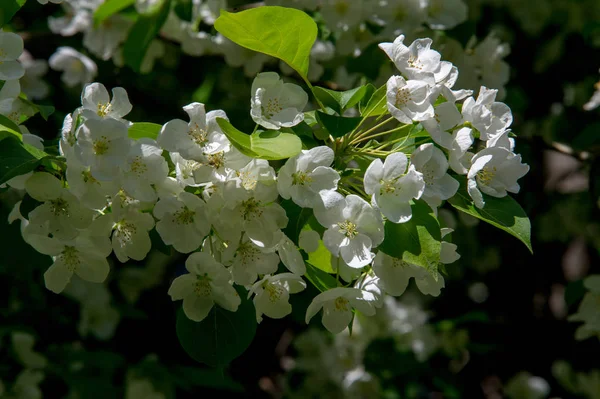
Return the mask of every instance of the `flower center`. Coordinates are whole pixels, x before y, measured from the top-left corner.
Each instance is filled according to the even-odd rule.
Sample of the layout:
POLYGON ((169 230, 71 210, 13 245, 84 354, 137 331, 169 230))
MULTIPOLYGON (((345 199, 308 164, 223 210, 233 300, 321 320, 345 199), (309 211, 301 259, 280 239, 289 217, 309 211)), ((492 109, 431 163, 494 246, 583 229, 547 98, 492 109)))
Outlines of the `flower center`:
POLYGON ((408 88, 404 87, 397 89, 396 96, 396 107, 401 107, 406 106, 406 105, 410 100, 411 102, 411 94, 408 88))
POLYGON ((236 256, 240 256, 242 264, 249 264, 255 263, 259 256, 260 252, 257 248, 251 245, 249 241, 241 244, 238 248, 236 256))
POLYGON ((343 234, 347 237, 349 238, 353 238, 359 234, 356 224, 350 221, 347 220, 338 224, 339 232, 343 234))
POLYGON ((135 156, 133 160, 130 165, 130 170, 131 172, 139 177, 141 177, 144 173, 148 171, 148 169, 147 165, 143 162, 143 158, 140 156, 135 156))
POLYGON ((342 297, 338 297, 335 301, 334 304, 336 312, 337 311, 348 311, 348 304, 350 302, 346 299, 342 297))
POLYGON ((105 136, 101 136, 100 139, 96 140, 93 144, 93 150, 96 155, 102 155, 109 151, 110 145, 110 140, 105 136))
POLYGON ((412 68, 419 69, 419 70, 423 69, 423 65, 420 61, 418 57, 419 56, 410 55, 407 61, 408 66, 412 68))
POLYGON ((195 212, 191 210, 186 206, 183 206, 181 209, 174 213, 174 221, 179 224, 183 224, 186 225, 191 224, 194 222, 195 212))
POLYGON ((204 129, 200 128, 198 124, 194 122, 194 126, 188 130, 188 136, 197 144, 201 146, 205 144, 208 140, 207 135, 208 137, 208 132, 204 129))
POLYGON ((51 208, 51 212, 56 216, 69 216, 69 205, 67 201, 65 199, 61 198, 57 198, 57 199, 49 201, 50 203, 51 208))
POLYGON ((396 187, 395 184, 395 180, 380 180, 380 195, 388 194, 392 194, 395 193, 396 189, 400 189, 400 187, 396 187))
POLYGON ((99 184, 99 183, 91 174, 90 170, 83 170, 81 173, 84 183, 99 184))
POLYGON ((421 172, 423 175, 424 182, 429 186, 434 184, 434 173, 432 169, 425 166, 421 172))
POLYGON ((206 297, 210 296, 212 291, 210 284, 211 279, 205 274, 205 275, 196 277, 198 278, 194 285, 194 291, 197 296, 206 297))
POLYGON ((269 283, 266 283, 264 287, 264 288, 267 293, 269 297, 269 302, 274 303, 278 301, 282 295, 284 290, 281 286, 277 286, 273 284, 269 283))
POLYGON ((292 174, 293 185, 302 185, 302 186, 312 182, 312 177, 307 175, 307 173, 301 171, 295 172, 297 173, 292 174))
POLYGON ((112 105, 111 103, 107 103, 101 104, 103 103, 98 103, 97 108, 97 115, 101 117, 104 117, 111 111, 112 105))
POLYGON ((252 190, 256 188, 258 181, 252 174, 252 173, 248 171, 242 172, 238 171, 237 173, 236 171, 237 176, 240 178, 242 186, 243 187, 247 190, 252 190))
POLYGON ((497 172, 496 166, 491 168, 486 166, 481 170, 477 173, 477 178, 480 183, 484 185, 489 185, 494 178, 497 172))
POLYGON ((263 114, 269 119, 273 117, 276 114, 282 111, 283 109, 278 98, 271 98, 267 100, 266 106, 263 107, 263 114))
POLYGON ((122 220, 116 224, 116 234, 118 241, 123 245, 131 241, 132 237, 136 232, 137 228, 132 222, 128 222, 124 220, 122 220))
POLYGON ((68 270, 72 273, 76 271, 78 267, 81 263, 78 253, 79 251, 74 247, 70 246, 66 246, 60 255, 62 259, 68 270))
POLYGON ((218 169, 224 166, 224 151, 213 154, 211 154, 207 155, 208 160, 207 164, 212 167, 216 169, 218 169))
POLYGON ((242 211, 242 215, 245 220, 250 220, 261 217, 263 213, 263 210, 260 203, 254 198, 250 198, 249 200, 243 201, 241 205, 242 211))

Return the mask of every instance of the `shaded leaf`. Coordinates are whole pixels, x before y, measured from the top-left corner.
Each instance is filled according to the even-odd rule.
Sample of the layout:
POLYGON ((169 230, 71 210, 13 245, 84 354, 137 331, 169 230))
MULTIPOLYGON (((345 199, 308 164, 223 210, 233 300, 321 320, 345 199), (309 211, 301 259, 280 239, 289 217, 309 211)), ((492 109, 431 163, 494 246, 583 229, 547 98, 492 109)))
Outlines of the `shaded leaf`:
POLYGON ((354 106, 360 102, 367 92, 367 86, 360 86, 351 90, 341 92, 327 89, 320 87, 314 87, 313 90, 314 95, 325 105, 335 110, 338 114, 342 115, 344 111, 354 106))
POLYGON ((524 243, 531 253, 533 253, 530 236, 531 232, 531 224, 525 212, 517 202, 512 197, 508 196, 501 198, 493 197, 483 194, 485 205, 483 209, 477 208, 468 194, 466 188, 466 176, 454 176, 460 183, 460 187, 456 195, 448 200, 453 207, 463 212, 475 217, 507 232, 517 238, 524 243))
POLYGON ((441 249, 441 232, 439 223, 430 207, 422 200, 417 200, 411 205, 412 213, 412 217, 407 223, 393 223, 386 220, 385 227, 385 239, 379 247, 380 250, 388 255, 401 259, 409 263, 429 269, 432 265, 436 265, 439 261, 441 249))
POLYGON ((336 138, 341 137, 350 132, 356 128, 363 118, 359 117, 344 117, 333 115, 329 115, 321 111, 317 111, 316 116, 319 122, 332 136, 336 138))
POLYGON ((331 275, 311 264, 305 261, 306 265, 306 271, 305 276, 319 291, 323 292, 338 286, 336 279, 331 275))
POLYGON ((111 16, 126 8, 135 4, 135 0, 107 0, 98 7, 94 13, 93 19, 95 27, 99 25, 105 20, 111 16))
POLYGON ((45 152, 41 151, 30 145, 22 142, 15 138, 8 137, 0 141, 0 185, 13 177, 27 173, 35 169, 40 163, 42 159, 48 156, 45 152))

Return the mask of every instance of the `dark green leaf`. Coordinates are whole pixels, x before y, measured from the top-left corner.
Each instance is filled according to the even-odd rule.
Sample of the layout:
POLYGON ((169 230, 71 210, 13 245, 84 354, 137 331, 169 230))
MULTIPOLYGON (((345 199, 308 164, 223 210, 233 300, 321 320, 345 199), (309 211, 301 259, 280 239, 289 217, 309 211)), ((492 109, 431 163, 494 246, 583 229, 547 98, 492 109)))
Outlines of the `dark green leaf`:
POLYGON ((336 138, 341 137, 350 132, 356 128, 363 118, 359 117, 344 117, 333 115, 329 115, 321 111, 317 111, 316 115, 319 122, 332 136, 336 138))
POLYGON ((391 256, 402 259, 408 263, 420 266, 428 269, 432 266, 436 266, 439 261, 441 249, 441 232, 439 223, 430 207, 422 200, 417 200, 411 205, 412 211, 412 217, 407 223, 393 223, 386 220, 385 227, 385 239, 378 248, 383 252, 391 256))
POLYGON ((261 131, 248 135, 238 130, 228 121, 222 118, 217 118, 217 122, 225 135, 229 138, 233 145, 244 154, 254 158, 270 160, 277 160, 289 158, 294 156, 301 152, 302 148, 302 141, 294 134, 278 132, 279 131, 261 131))
POLYGON ((281 59, 300 74, 303 78, 307 79, 310 51, 316 39, 318 30, 316 24, 312 18, 302 11, 291 8, 272 6, 262 6, 235 13, 230 13, 223 10, 214 25, 216 30, 240 46, 281 59))
POLYGON ((192 0, 175 0, 175 4, 173 8, 175 13, 181 20, 191 22, 193 17, 192 11, 193 7, 192 0))
POLYGON ((288 218, 288 223, 284 231, 285 235, 293 241, 297 246, 300 233, 309 220, 313 215, 313 211, 309 208, 302 208, 289 199, 282 199, 280 204, 284 209, 288 218))
POLYGON ((42 105, 36 104, 37 109, 38 109, 40 114, 45 121, 47 121, 49 116, 53 114, 55 110, 54 106, 48 105, 42 105))
POLYGON ((306 272, 305 276, 319 291, 323 292, 338 286, 336 279, 332 275, 325 272, 313 265, 305 261, 306 265, 306 272))
POLYGON ((130 126, 128 130, 128 135, 131 139, 150 138, 156 140, 160 131, 162 126, 158 124, 146 122, 137 122, 130 126))
POLYGON ((178 310, 176 326, 177 335, 180 343, 186 352, 194 359, 211 367, 222 368, 239 356, 246 350, 254 338, 257 323, 254 306, 251 300, 246 299, 247 293, 243 287, 235 286, 241 298, 241 304, 236 312, 227 311, 215 304, 205 319, 200 322, 191 321, 184 314, 182 309, 178 310))
POLYGON ((166 20, 170 10, 170 4, 171 0, 163 0, 152 11, 146 14, 140 15, 131 29, 125 42, 123 48, 124 63, 131 67, 134 71, 139 72, 144 58, 148 48, 155 37, 166 20))
POLYGON ((215 389, 237 392, 243 392, 243 386, 228 376, 224 374, 222 370, 208 369, 204 369, 193 367, 178 366, 172 370, 171 379, 185 390, 190 390, 194 387, 207 387, 215 389))
POLYGON ((2 0, 2 4, 0 7, 0 28, 10 21, 13 17, 25 3, 27 0, 2 0))
POLYGON ((33 170, 38 166, 42 159, 48 156, 45 152, 39 150, 32 146, 22 142, 15 138, 8 137, 0 141, 0 185, 13 177, 27 173, 33 170))
POLYGON ((9 119, 3 115, 0 115, 0 140, 1 140, 7 137, 12 137, 22 141, 22 135, 18 126, 13 122, 9 119))
POLYGON ((472 201, 466 190, 466 180, 465 176, 455 177, 460 183, 460 187, 456 195, 448 200, 453 207, 503 230, 517 238, 524 243, 531 253, 533 253, 531 245, 531 224, 525 212, 517 202, 509 196, 501 198, 493 197, 483 194, 485 205, 483 209, 477 208, 472 201))
POLYGON ((583 279, 575 281, 568 284, 564 292, 564 298, 567 306, 571 306, 583 298, 583 296, 587 293, 587 289, 585 288, 583 279))
POLYGON ((344 111, 354 106, 359 102, 360 102, 367 92, 367 86, 361 86, 351 90, 340 92, 318 87, 314 87, 313 90, 314 95, 326 106, 331 108, 340 115, 342 115, 344 111))
POLYGON ((106 19, 124 9, 135 4, 135 0, 107 0, 95 10, 93 18, 95 27, 99 25, 106 19))
POLYGON ((368 84, 364 86, 366 87, 365 93, 363 97, 360 101, 358 105, 359 107, 359 112, 362 116, 363 110, 366 106, 373 95, 377 89, 373 84, 369 83, 368 84))

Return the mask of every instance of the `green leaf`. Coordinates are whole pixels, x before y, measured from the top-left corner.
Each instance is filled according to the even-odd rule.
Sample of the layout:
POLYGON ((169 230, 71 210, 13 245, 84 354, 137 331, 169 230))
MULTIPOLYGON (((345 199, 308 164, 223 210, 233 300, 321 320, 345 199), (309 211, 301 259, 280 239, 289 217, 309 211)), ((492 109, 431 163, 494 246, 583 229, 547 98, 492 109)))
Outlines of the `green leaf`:
POLYGON ((373 84, 369 83, 368 84, 364 86, 366 87, 365 93, 363 97, 360 101, 358 105, 359 107, 359 112, 362 116, 364 109, 367 105, 369 101, 377 89, 373 84))
POLYGON ((108 0, 100 5, 96 10, 93 17, 94 25, 97 26, 101 24, 105 20, 111 16, 126 8, 135 4, 135 0, 108 0))
POLYGON ((181 20, 191 22, 193 17, 193 7, 192 0, 175 0, 175 6, 172 8, 175 13, 181 20))
POLYGON ((374 92, 369 101, 363 110, 362 110, 361 114, 364 118, 371 116, 378 116, 387 113, 387 99, 386 101, 387 86, 383 85, 378 89, 374 92))
POLYGON ((243 287, 235 286, 241 298, 241 304, 236 312, 227 311, 215 304, 205 319, 200 322, 194 322, 186 317, 181 308, 177 313, 176 330, 179 341, 185 351, 194 359, 211 367, 222 368, 239 356, 246 350, 254 338, 257 323, 254 306, 251 300, 247 299, 247 292, 243 287))
POLYGON ((341 137, 350 132, 356 128, 363 118, 361 117, 343 117, 334 115, 330 115, 325 113, 321 111, 317 111, 316 116, 319 122, 334 138, 341 137))
POLYGON ((318 29, 312 18, 302 11, 291 8, 272 6, 262 6, 235 13, 230 13, 222 9, 219 17, 215 22, 214 26, 217 31, 240 46, 278 58, 282 60, 295 70, 306 80, 308 71, 310 51, 317 37, 318 29))
POLYGON ((483 209, 477 208, 472 201, 466 190, 466 180, 465 176, 455 177, 460 183, 460 187, 456 195, 448 200, 453 207, 463 212, 475 217, 507 232, 517 238, 524 243, 531 253, 533 253, 530 236, 531 230, 531 224, 525 212, 517 202, 512 197, 507 196, 500 198, 493 197, 483 194, 485 205, 483 209))
POLYGON ((0 7, 0 28, 10 21, 13 17, 25 3, 27 0, 2 0, 2 4, 0 7))
POLYGON ((128 134, 129 138, 136 140, 142 138, 150 138, 156 140, 160 131, 162 127, 161 125, 155 123, 143 122, 137 122, 130 126, 128 130, 128 134))
POLYGON ((9 119, 3 115, 0 115, 0 140, 8 137, 12 137, 22 141, 22 135, 18 126, 13 122, 9 119))
POLYGON ((405 223, 393 223, 386 220, 385 227, 385 239, 379 247, 380 250, 388 255, 404 260, 408 263, 429 269, 433 265, 438 265, 441 249, 441 232, 439 223, 430 207, 422 200, 417 200, 411 205, 412 213, 411 219, 405 223))
POLYGON ((49 116, 53 114, 55 110, 55 107, 50 105, 44 105, 36 104, 37 109, 38 109, 40 114, 45 121, 47 121, 49 117, 49 116))
POLYGON ((584 285, 583 279, 571 282, 566 286, 564 293, 564 298, 565 302, 569 307, 573 305, 584 297, 584 295, 588 292, 584 285))
POLYGON ((170 10, 170 4, 171 0, 161 0, 154 9, 146 14, 141 14, 129 32, 128 36, 124 44, 123 49, 124 62, 132 68, 135 72, 139 72, 144 58, 148 48, 155 37, 166 20, 170 10))
POLYGON ((331 254, 324 244, 322 240, 319 240, 319 245, 316 251, 312 252, 308 254, 308 262, 315 267, 327 273, 335 273, 331 264, 331 254))
POLYGON ((283 231, 287 237, 291 239, 297 246, 298 243, 299 235, 303 228, 308 222, 311 217, 313 217, 313 211, 309 208, 302 208, 289 199, 281 199, 280 204, 284 209, 288 218, 288 223, 283 231))
POLYGON ((323 292, 338 286, 336 279, 331 275, 311 264, 305 261, 306 265, 306 271, 305 276, 319 291, 323 292))
POLYGON ((318 87, 313 87, 313 93, 324 105, 329 107, 336 111, 340 115, 342 115, 344 111, 354 106, 360 102, 367 92, 367 86, 361 86, 351 90, 340 92, 318 87))
POLYGON ((41 151, 30 145, 22 142, 15 138, 8 137, 0 141, 0 185, 13 177, 27 173, 35 169, 44 158, 48 156, 45 152, 41 151))
POLYGON ((217 118, 217 122, 225 135, 229 138, 232 143, 239 151, 248 156, 259 159, 274 160, 286 159, 294 156, 300 153, 302 149, 302 142, 295 134, 278 132, 279 131, 261 131, 248 135, 238 130, 228 121, 222 118, 217 118))

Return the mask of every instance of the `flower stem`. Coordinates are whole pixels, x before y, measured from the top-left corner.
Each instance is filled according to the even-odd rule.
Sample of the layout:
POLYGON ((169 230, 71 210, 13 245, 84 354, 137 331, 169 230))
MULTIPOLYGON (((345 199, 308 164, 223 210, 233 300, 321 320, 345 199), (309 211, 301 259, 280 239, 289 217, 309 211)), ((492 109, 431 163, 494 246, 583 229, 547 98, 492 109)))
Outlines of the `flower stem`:
MULTIPOLYGON (((391 117, 390 117, 389 118, 367 130, 357 134, 356 136, 350 136, 353 137, 349 143, 351 145, 355 143, 356 142, 360 142, 363 137, 367 136, 374 131, 380 128, 389 122, 396 119, 395 118, 391 117)), ((351 135, 353 134, 352 132, 351 135)))
POLYGON ((412 127, 413 125, 408 124, 393 129, 382 132, 377 133, 367 136, 358 137, 353 140, 349 143, 350 145, 359 143, 360 142, 369 140, 378 137, 398 132, 408 127, 412 127))

